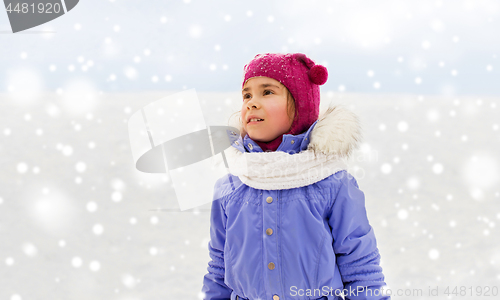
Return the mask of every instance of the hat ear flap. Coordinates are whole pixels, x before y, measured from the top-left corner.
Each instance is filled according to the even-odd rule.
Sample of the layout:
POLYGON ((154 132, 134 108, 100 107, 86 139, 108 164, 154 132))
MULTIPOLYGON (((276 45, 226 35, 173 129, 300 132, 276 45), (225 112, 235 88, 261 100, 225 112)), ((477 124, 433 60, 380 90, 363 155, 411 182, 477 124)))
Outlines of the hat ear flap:
POLYGON ((303 63, 309 68, 312 68, 315 64, 313 61, 304 54, 302 53, 294 53, 293 56, 294 58, 303 63))
POLYGON ((309 58, 304 54, 302 53, 296 53, 292 56, 299 61, 304 63, 309 69, 308 74, 309 79, 315 84, 319 85, 323 85, 327 80, 328 76, 327 68, 321 65, 317 65, 309 58))

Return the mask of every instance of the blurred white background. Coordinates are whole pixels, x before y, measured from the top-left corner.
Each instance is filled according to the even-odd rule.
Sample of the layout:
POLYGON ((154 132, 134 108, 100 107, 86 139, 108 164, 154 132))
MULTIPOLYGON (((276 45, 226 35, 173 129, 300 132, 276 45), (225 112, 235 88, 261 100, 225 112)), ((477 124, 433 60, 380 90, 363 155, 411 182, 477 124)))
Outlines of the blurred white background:
POLYGON ((209 218, 208 205, 180 213, 168 174, 144 174, 135 169, 128 138, 127 121, 130 115, 151 102, 184 89, 196 88, 208 124, 225 124, 231 113, 239 109, 243 66, 260 52, 302 52, 329 69, 329 80, 321 87, 323 107, 331 102, 345 104, 362 118, 365 140, 351 166, 366 197, 368 215, 376 234, 386 281, 391 289, 422 289, 423 296, 396 296, 392 299, 429 299, 428 288, 439 286, 439 295, 431 299, 448 299, 443 293, 447 286, 459 288, 455 298, 477 298, 489 288, 500 286, 500 248, 497 225, 500 219, 499 160, 500 141, 499 120, 500 90, 498 29, 500 2, 493 0, 423 1, 137 1, 117 0, 113 1, 81 1, 72 11, 53 21, 23 32, 12 34, 6 12, 0 12, 0 233, 3 242, 0 248, 0 300, 55 299, 198 299, 208 260, 209 218), (469 294, 459 295, 463 285, 469 294))

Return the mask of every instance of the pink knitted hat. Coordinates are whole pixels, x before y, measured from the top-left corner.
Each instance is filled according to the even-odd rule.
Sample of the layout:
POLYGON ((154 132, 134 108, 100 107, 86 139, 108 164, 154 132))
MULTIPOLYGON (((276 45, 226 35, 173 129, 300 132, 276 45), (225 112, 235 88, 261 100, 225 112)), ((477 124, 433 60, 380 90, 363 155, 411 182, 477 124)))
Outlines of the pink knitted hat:
POLYGON ((300 53, 290 53, 286 54, 274 53, 257 54, 253 60, 244 66, 244 79, 242 85, 243 88, 247 80, 253 77, 262 76, 268 77, 276 80, 282 83, 289 91, 295 100, 296 114, 291 129, 287 134, 299 134, 307 130, 317 119, 319 115, 320 94, 319 85, 323 85, 327 81, 328 75, 327 69, 323 65, 318 65, 304 54, 300 53))

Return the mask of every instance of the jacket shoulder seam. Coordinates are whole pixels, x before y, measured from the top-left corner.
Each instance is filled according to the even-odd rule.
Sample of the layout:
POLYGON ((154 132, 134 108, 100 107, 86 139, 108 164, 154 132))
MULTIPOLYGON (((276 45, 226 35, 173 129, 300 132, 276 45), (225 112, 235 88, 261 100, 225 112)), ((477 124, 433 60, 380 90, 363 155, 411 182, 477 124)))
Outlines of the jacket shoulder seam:
MULTIPOLYGON (((339 184, 335 184, 332 186, 336 189, 335 196, 332 200, 329 211, 330 210, 331 210, 336 201, 338 197, 339 191, 340 193, 341 185, 343 184, 342 180, 339 180, 339 184)), ((344 170, 343 170, 339 172, 348 172, 344 170)), ((332 176, 335 175, 334 173, 332 176)))

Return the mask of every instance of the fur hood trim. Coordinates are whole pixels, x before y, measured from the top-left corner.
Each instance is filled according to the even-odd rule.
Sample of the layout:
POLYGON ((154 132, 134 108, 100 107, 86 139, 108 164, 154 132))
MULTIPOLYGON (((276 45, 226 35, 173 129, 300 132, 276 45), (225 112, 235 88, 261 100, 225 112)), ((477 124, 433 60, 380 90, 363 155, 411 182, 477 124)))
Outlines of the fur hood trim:
POLYGON ((360 122, 358 116, 344 106, 342 105, 330 105, 327 110, 321 113, 317 123, 313 129, 310 135, 311 140, 308 146, 308 150, 312 150, 316 153, 320 152, 327 155, 333 155, 344 158, 348 158, 360 145, 362 138, 360 122))

